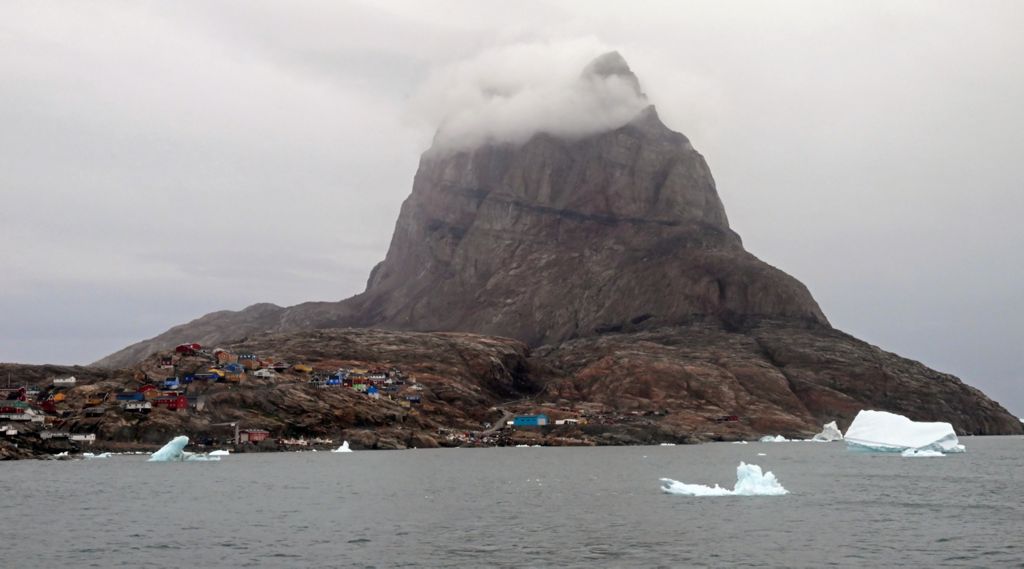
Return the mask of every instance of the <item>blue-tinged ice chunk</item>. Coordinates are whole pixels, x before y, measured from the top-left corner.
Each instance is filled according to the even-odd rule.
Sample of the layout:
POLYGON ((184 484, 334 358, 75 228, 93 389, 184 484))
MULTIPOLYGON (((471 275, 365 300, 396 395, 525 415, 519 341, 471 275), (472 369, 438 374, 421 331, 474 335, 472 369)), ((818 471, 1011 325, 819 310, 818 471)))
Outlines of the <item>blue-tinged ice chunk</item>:
POLYGON ((173 439, 163 447, 152 454, 148 461, 151 462, 164 462, 183 461, 185 456, 184 452, 184 448, 189 442, 188 436, 178 436, 173 439))
POLYGON ((220 456, 210 456, 204 453, 195 453, 184 451, 184 447, 190 442, 188 436, 178 436, 173 439, 163 447, 152 454, 148 461, 153 462, 211 461, 220 461, 220 456))
POLYGON ((858 413, 844 436, 850 450, 862 450, 884 452, 901 452, 908 449, 921 450, 931 450, 944 453, 965 451, 965 447, 959 443, 957 436, 951 424, 946 422, 915 422, 901 415, 882 411, 863 410, 858 413))
POLYGON ((698 484, 689 484, 666 478, 660 479, 662 491, 669 494, 700 497, 711 496, 775 496, 784 495, 789 493, 779 482, 772 472, 763 473, 760 466, 741 462, 737 469, 737 482, 732 490, 715 485, 714 487, 698 484))

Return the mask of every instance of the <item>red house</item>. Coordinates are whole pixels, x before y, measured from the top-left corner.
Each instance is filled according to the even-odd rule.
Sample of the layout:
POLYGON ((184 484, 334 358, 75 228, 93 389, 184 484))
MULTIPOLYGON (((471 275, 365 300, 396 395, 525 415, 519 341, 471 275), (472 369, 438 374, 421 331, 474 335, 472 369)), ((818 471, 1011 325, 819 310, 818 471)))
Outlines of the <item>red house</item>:
POLYGON ((240 443, 249 442, 256 443, 264 440, 269 437, 269 431, 261 429, 245 429, 239 431, 238 442, 240 443))
POLYGON ((145 393, 149 391, 152 391, 157 389, 155 385, 149 384, 145 384, 140 386, 137 390, 138 393, 145 393))
POLYGON ((187 409, 189 405, 187 397, 183 395, 178 395, 176 396, 164 396, 156 398, 152 403, 153 407, 162 407, 174 411, 187 409))
POLYGON ((197 343, 186 343, 178 345, 175 349, 175 352, 185 355, 192 355, 202 349, 201 345, 197 343))

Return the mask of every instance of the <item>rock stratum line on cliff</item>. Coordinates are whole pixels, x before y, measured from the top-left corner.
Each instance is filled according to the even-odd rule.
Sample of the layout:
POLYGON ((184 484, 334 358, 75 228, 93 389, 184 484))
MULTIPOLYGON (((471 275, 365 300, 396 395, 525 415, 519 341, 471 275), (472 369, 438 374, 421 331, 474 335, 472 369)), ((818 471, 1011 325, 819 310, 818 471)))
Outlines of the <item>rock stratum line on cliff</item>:
MULTIPOLYGON (((747 253, 730 225, 707 164, 685 136, 664 125, 650 104, 629 121, 601 132, 572 137, 537 133, 523 142, 490 141, 467 149, 438 144, 423 154, 410 197, 403 203, 387 257, 371 272, 365 292, 340 302, 313 302, 285 308, 263 303, 240 311, 212 313, 97 361, 103 367, 125 367, 184 341, 219 346, 266 334, 285 336, 320 329, 367 328, 413 331, 455 331, 514 338, 534 350, 531 361, 544 397, 553 402, 597 400, 649 410, 664 404, 696 415, 704 408, 757 417, 764 429, 813 429, 832 419, 849 420, 863 407, 891 410, 918 420, 950 420, 962 433, 1022 433, 1021 423, 995 402, 953 377, 883 351, 834 330, 803 283, 747 253)), ((630 86, 643 101, 638 79, 616 52, 597 58, 580 77, 583 86, 608 82, 630 86)))

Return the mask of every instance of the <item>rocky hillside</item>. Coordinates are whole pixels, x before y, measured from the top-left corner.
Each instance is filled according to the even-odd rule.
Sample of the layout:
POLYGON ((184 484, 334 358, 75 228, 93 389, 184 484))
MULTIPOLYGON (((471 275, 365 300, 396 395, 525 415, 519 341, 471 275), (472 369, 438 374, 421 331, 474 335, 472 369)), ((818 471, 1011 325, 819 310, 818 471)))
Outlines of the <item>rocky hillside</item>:
MULTIPOLYGON (((61 452, 154 448, 180 434, 225 445, 235 426, 268 430, 271 438, 257 446, 265 450, 297 448, 286 440, 322 441, 321 448, 348 439, 356 449, 523 444, 584 445, 681 443, 720 440, 754 440, 767 434, 807 438, 835 419, 844 430, 860 409, 886 409, 920 420, 946 420, 961 434, 1007 434, 1024 432, 1021 422, 976 390, 955 379, 817 324, 763 320, 738 330, 710 321, 629 333, 607 333, 531 350, 522 341, 463 333, 425 333, 359 329, 334 329, 258 335, 229 347, 230 352, 311 366, 315 374, 293 368, 266 378, 249 373, 239 382, 194 381, 172 392, 185 394, 191 405, 178 410, 155 407, 147 413, 134 412, 116 399, 117 392, 133 393, 166 379, 204 372, 217 364, 211 355, 155 355, 134 368, 118 371, 75 368, 77 385, 50 389, 49 380, 73 370, 39 366, 7 367, 22 383, 41 387, 42 396, 60 393, 60 401, 43 424, 15 424, 22 432, 13 441, 0 439, 0 458, 28 458, 61 452), (351 385, 315 384, 338 368, 397 371, 399 380, 373 397, 351 385), (546 414, 553 425, 542 429, 508 429, 504 424, 516 414, 546 414), (42 440, 42 430, 96 435, 95 443, 77 443, 68 438, 42 440)), ((240 445, 235 450, 254 450, 252 445, 240 445)))
MULTIPOLYGON (((597 134, 569 139, 538 133, 522 144, 489 143, 467 150, 436 147, 423 154, 410 197, 404 202, 387 256, 370 274, 366 292, 341 302, 308 303, 286 308, 262 304, 237 312, 216 312, 97 361, 103 367, 126 367, 182 342, 270 349, 315 357, 317 348, 310 335, 348 327, 417 331, 456 331, 514 338, 518 347, 491 339, 514 353, 522 368, 492 385, 473 380, 467 387, 447 386, 451 390, 468 389, 488 403, 541 384, 541 401, 571 408, 577 404, 596 405, 599 413, 670 411, 659 420, 667 435, 743 436, 765 432, 806 433, 833 419, 847 420, 864 407, 900 412, 915 419, 951 421, 963 433, 1020 433, 1022 425, 997 404, 956 378, 888 353, 833 329, 803 283, 747 253, 730 225, 707 164, 685 136, 666 127, 652 105, 626 123, 597 134), (714 422, 724 416, 742 416, 745 422, 714 422)), ((463 365, 449 359, 453 337, 428 335, 388 348, 377 342, 369 354, 396 360, 463 365)), ((583 80, 618 77, 642 96, 637 78, 618 54, 606 54, 585 69, 583 80)), ((458 378, 492 374, 475 368, 458 378)))
POLYGON ((836 419, 844 430, 860 409, 884 409, 922 421, 949 421, 960 434, 1024 434, 1021 422, 978 390, 953 377, 885 351, 836 330, 813 324, 763 320, 737 331, 713 321, 633 333, 593 336, 535 350, 535 366, 549 369, 544 398, 562 402, 595 402, 620 411, 669 409, 671 419, 691 434, 721 431, 711 423, 716 417, 739 416, 738 431, 747 435, 780 433, 798 437, 817 432, 822 424, 836 419))

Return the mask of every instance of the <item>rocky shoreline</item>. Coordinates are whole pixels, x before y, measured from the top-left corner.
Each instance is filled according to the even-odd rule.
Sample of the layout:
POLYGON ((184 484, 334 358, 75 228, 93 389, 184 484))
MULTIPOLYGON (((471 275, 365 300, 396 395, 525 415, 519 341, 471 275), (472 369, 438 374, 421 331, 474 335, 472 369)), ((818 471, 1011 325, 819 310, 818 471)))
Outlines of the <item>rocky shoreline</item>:
POLYGON ((50 400, 51 410, 37 423, 0 420, 0 426, 20 430, 19 435, 0 438, 0 458, 34 458, 62 452, 152 451, 179 434, 195 441, 240 452, 330 448, 347 439, 355 450, 473 446, 686 444, 716 441, 753 441, 767 434, 808 439, 830 420, 845 428, 860 409, 888 410, 922 421, 949 421, 959 434, 1022 434, 1024 427, 1017 418, 973 388, 958 380, 830 329, 825 331, 792 321, 760 321, 741 330, 707 322, 628 333, 609 334, 533 349, 516 340, 471 334, 339 329, 256 335, 222 351, 290 362, 289 368, 268 378, 249 370, 239 380, 193 381, 171 389, 157 388, 172 379, 196 376, 224 367, 209 352, 190 354, 158 353, 133 368, 121 370, 3 365, 1 369, 50 400), (348 380, 329 385, 325 378, 339 370, 389 370, 396 381, 380 379, 380 393, 368 393, 365 386, 348 380), (233 428, 265 431, 267 439, 254 444, 235 444, 233 428), (515 417, 544 415, 547 425, 532 427, 506 425, 515 417), (53 388, 53 374, 78 373, 74 386, 53 388), (144 397, 153 402, 147 413, 130 412, 128 402, 144 397), (184 402, 180 409, 160 405, 168 396, 184 402), (95 436, 95 442, 72 442, 72 437, 95 436))

